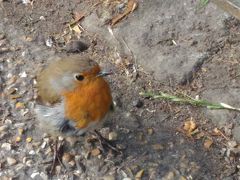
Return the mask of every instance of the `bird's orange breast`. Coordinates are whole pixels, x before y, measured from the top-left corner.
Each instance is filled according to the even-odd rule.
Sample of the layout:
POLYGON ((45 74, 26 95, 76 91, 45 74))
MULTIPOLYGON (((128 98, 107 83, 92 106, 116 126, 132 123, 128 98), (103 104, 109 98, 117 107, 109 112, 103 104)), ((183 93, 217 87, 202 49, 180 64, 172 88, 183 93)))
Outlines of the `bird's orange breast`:
POLYGON ((62 94, 65 98, 65 118, 66 118, 75 122, 77 128, 84 128, 88 127, 89 123, 100 121, 101 121, 108 112, 112 103, 112 98, 110 89, 108 84, 102 77, 98 77, 90 82, 83 86, 80 86, 76 88, 71 92, 66 92, 62 94))

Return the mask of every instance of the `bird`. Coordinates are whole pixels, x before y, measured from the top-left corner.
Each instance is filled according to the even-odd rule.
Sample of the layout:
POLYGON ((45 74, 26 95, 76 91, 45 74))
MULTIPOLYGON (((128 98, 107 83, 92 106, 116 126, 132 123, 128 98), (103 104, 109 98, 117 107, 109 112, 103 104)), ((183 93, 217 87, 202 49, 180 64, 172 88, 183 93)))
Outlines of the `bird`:
POLYGON ((98 63, 86 56, 74 55, 66 56, 52 62, 37 75, 37 86, 38 94, 37 103, 34 110, 35 110, 36 118, 41 129, 42 129, 54 137, 63 136, 63 137, 76 136, 80 136, 89 131, 94 131, 97 137, 102 140, 102 145, 105 144, 109 147, 116 150, 106 139, 105 140, 96 129, 101 126, 113 108, 113 101, 109 84, 103 77, 113 74, 111 71, 102 71, 98 63))

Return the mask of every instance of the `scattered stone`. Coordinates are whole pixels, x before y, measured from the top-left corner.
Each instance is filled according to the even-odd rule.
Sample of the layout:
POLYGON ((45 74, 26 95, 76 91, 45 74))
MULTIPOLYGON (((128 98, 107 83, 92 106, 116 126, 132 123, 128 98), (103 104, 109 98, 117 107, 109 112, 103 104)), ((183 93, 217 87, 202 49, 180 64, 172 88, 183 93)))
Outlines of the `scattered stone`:
POLYGON ((105 127, 100 130, 101 135, 105 138, 108 138, 110 132, 110 128, 109 127, 105 127))
POLYGON ((143 101, 142 101, 138 99, 139 100, 134 100, 133 102, 133 106, 139 108, 141 108, 143 105, 143 101))
POLYGON ((56 174, 60 174, 61 172, 61 166, 59 164, 57 167, 56 165, 55 171, 56 169, 56 174))
POLYGON ((1 32, 0 36, 0 40, 5 39, 5 34, 2 34, 1 32))
POLYGON ((18 134, 21 135, 23 134, 24 130, 23 128, 18 128, 18 134))
POLYGON ((154 131, 153 130, 152 128, 148 128, 147 131, 148 135, 152 135, 154 131))
POLYGON ((110 141, 114 141, 117 140, 117 136, 118 136, 116 132, 110 132, 108 138, 110 141))
POLYGON ((123 150, 127 148, 127 146, 123 144, 117 144, 116 146, 119 150, 123 150))
POLYGON ((8 128, 8 126, 6 125, 2 125, 4 126, 0 126, 0 133, 2 133, 2 132, 7 130, 8 128))
POLYGON ((31 167, 33 163, 33 161, 31 160, 27 160, 25 164, 27 165, 25 166, 31 167))
POLYGON ((39 19, 42 20, 46 20, 44 16, 40 16, 39 19))
POLYGON ((101 151, 97 148, 96 148, 92 150, 91 153, 92 156, 96 156, 100 155, 101 151))
POLYGON ((165 148, 160 144, 156 144, 152 145, 152 148, 157 151, 159 150, 163 150, 165 148))
POLYGON ((17 136, 15 140, 16 143, 22 142, 20 141, 22 140, 20 136, 17 136))
POLYGON ((41 144, 41 148, 44 149, 45 148, 47 143, 45 141, 41 144))
POLYGON ((9 157, 7 157, 7 162, 9 166, 15 165, 17 163, 16 159, 9 157))
POLYGON ((73 158, 73 156, 72 155, 68 153, 64 153, 62 157, 62 161, 65 162, 70 162, 73 158))
POLYGON ((52 47, 54 43, 54 39, 51 37, 50 37, 45 41, 45 45, 49 47, 52 47))
POLYGON ((6 149, 4 150, 10 151, 12 149, 12 145, 9 143, 3 143, 1 146, 1 148, 6 149))
POLYGON ((163 178, 163 180, 171 180, 175 179, 175 173, 171 171, 167 173, 163 178))
POLYGON ((23 169, 24 168, 24 164, 20 163, 21 164, 17 164, 15 168, 17 172, 23 169))
POLYGON ((69 162, 67 163, 71 166, 69 167, 74 167, 76 164, 74 160, 72 160, 69 162))
POLYGON ((135 180, 140 180, 142 177, 144 173, 144 172, 143 168, 142 170, 138 171, 135 177, 135 180))
POLYGON ((26 142, 29 143, 32 141, 32 137, 27 137, 26 142))
POLYGON ((207 150, 212 146, 213 142, 211 139, 207 139, 203 142, 205 143, 203 144, 205 149, 207 149, 207 150))
POLYGON ((17 110, 18 109, 21 109, 25 107, 24 103, 20 102, 17 102, 15 106, 17 110))
POLYGON ((228 142, 227 143, 228 147, 230 148, 234 148, 238 145, 236 141, 230 141, 228 142))
POLYGON ((115 180, 115 177, 111 175, 107 176, 105 176, 104 175, 103 180, 115 180))
POLYGON ((36 154, 34 150, 30 150, 32 151, 29 151, 29 155, 35 155, 36 154))
POLYGON ((33 179, 40 174, 39 172, 35 172, 31 174, 31 178, 33 179))
POLYGON ((22 72, 18 75, 22 78, 23 78, 27 77, 27 73, 24 71, 25 72, 22 72))
POLYGON ((40 175, 43 180, 47 180, 48 178, 47 174, 46 174, 42 172, 41 171, 40 175))
POLYGON ((89 46, 83 42, 81 41, 73 41, 69 42, 66 46, 66 48, 65 48, 67 52, 72 53, 79 53, 84 51, 88 49, 89 46))

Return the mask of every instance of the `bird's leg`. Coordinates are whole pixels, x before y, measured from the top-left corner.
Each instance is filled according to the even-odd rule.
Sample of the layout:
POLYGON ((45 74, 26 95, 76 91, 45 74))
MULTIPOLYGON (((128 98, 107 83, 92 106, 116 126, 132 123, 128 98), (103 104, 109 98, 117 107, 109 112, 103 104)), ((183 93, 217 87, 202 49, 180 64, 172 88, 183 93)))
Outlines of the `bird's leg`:
POLYGON ((105 138, 96 130, 94 130, 94 132, 103 150, 103 151, 107 149, 111 149, 113 151, 117 153, 122 154, 122 152, 116 147, 112 144, 112 142, 105 138))
POLYGON ((57 164, 57 162, 62 166, 65 168, 65 167, 62 162, 61 159, 61 157, 63 153, 63 143, 62 141, 59 145, 58 140, 58 138, 56 138, 54 142, 54 146, 53 150, 54 152, 53 156, 53 160, 50 172, 50 175, 52 175, 55 168, 57 164))

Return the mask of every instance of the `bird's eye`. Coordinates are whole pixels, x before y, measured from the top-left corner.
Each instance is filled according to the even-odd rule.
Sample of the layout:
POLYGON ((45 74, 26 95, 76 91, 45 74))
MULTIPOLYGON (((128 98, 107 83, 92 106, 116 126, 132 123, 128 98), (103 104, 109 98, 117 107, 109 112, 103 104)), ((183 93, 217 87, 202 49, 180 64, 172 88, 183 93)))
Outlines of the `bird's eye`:
POLYGON ((80 74, 76 74, 75 77, 76 80, 80 81, 84 80, 84 76, 80 74))

